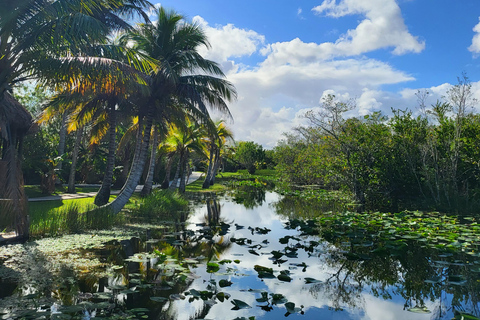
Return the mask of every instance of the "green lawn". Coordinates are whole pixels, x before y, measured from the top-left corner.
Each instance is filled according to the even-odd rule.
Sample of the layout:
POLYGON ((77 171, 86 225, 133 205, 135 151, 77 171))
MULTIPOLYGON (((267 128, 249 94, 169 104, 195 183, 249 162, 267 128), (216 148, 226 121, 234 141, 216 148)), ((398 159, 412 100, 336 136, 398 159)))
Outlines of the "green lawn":
MULTIPOLYGON (((27 197, 32 198, 48 196, 45 194, 43 194, 41 190, 39 185, 25 185, 24 187, 27 197)), ((93 192, 98 191, 99 187, 76 187, 76 193, 93 192)), ((53 195, 59 195, 67 192, 67 188, 62 186, 57 186, 53 195)))

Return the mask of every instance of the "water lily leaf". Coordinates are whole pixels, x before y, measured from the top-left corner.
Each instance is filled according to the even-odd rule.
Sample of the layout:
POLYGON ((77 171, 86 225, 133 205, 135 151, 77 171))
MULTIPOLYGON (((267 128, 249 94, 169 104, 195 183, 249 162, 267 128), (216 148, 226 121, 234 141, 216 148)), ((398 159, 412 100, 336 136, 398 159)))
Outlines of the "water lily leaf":
POLYGON ((149 312, 150 310, 146 308, 133 308, 135 309, 131 309, 128 311, 135 313, 142 313, 149 312))
MULTIPOLYGON (((150 301, 151 300, 155 302, 164 302, 168 300, 167 298, 163 297, 150 297, 150 301)), ((148 309, 147 310, 148 312, 148 309)))
POLYGON ((219 264, 211 262, 210 262, 208 263, 207 264, 207 272, 210 273, 215 273, 215 272, 219 271, 219 268, 220 270, 219 264))
POLYGON ((233 310, 248 309, 252 307, 243 301, 236 299, 234 299, 230 302, 235 306, 231 309, 233 310))
POLYGON ((304 279, 306 284, 319 283, 323 282, 321 280, 313 279, 315 278, 305 277, 304 279))
POLYGON ((465 312, 461 312, 456 310, 454 312, 454 318, 451 320, 480 320, 480 318, 474 316, 474 315, 465 312))
POLYGON ((57 320, 57 319, 60 320, 67 320, 72 319, 72 316, 65 314, 52 314, 51 317, 52 320, 54 319, 57 320))
POLYGON ((442 277, 438 276, 434 277, 433 277, 424 281, 424 282, 434 284, 439 283, 441 281, 442 277))
POLYGON ((292 279, 289 275, 285 274, 281 274, 277 276, 277 279, 281 281, 288 282, 290 282, 292 279))
POLYGON ((219 282, 219 286, 223 288, 223 287, 227 287, 232 285, 232 282, 224 279, 221 279, 219 282))
POLYGON ((181 294, 172 294, 168 297, 172 300, 185 300, 185 296, 181 294))
POLYGON ((59 311, 63 312, 64 313, 75 313, 81 311, 83 311, 84 307, 81 305, 75 305, 73 306, 63 306, 59 307, 59 311))
POLYGON ((268 292, 261 292, 262 297, 261 298, 257 298, 256 301, 260 303, 267 302, 268 302, 268 292))
POLYGON ((261 278, 275 278, 275 275, 272 273, 263 271, 259 271, 258 273, 258 277, 261 278))
POLYGON ((295 307, 295 303, 291 302, 286 302, 285 305, 287 312, 291 314, 296 313, 300 311, 301 311, 301 309, 297 307, 295 307))
POLYGON ((187 258, 183 259, 183 262, 189 264, 197 264, 199 263, 198 260, 191 258, 187 258))
POLYGON ((274 305, 277 305, 282 304, 288 301, 282 294, 270 294, 272 297, 272 302, 270 302, 274 305))
POLYGON ((259 265, 254 265, 254 270, 258 272, 263 271, 261 272, 273 273, 273 269, 271 268, 266 267, 259 265))
POLYGON ((231 295, 228 293, 220 292, 216 294, 217 299, 221 302, 224 302, 225 299, 229 299, 231 295))
POLYGON ((426 308, 428 307, 416 307, 412 308, 406 309, 410 312, 422 314, 428 314, 432 312, 426 308))

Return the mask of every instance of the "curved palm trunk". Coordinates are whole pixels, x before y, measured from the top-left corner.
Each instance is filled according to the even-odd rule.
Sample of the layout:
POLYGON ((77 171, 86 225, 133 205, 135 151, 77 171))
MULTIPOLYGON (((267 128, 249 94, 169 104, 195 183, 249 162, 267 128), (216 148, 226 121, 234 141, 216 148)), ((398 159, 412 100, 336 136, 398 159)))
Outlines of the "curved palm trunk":
POLYGON ((161 188, 164 189, 168 189, 170 184, 170 178, 172 163, 173 165, 174 154, 171 154, 168 158, 167 162, 166 171, 165 177, 161 185, 161 188))
POLYGON ((220 151, 218 148, 216 154, 215 158, 213 172, 210 181, 210 185, 213 185, 215 182, 216 175, 218 174, 218 171, 222 160, 220 155, 220 151))
POLYGON ((105 206, 111 209, 114 214, 116 214, 120 212, 128 201, 134 192, 142 175, 148 152, 148 148, 149 144, 153 119, 153 110, 150 110, 145 120, 145 127, 142 142, 142 126, 141 119, 139 119, 139 124, 137 136, 137 144, 135 150, 134 158, 130 172, 126 182, 116 199, 105 206))
POLYGON ((109 141, 107 163, 106 169, 103 181, 101 186, 96 196, 94 201, 95 205, 99 206, 103 205, 107 203, 110 197, 111 187, 113 179, 113 175, 115 164, 115 158, 117 145, 116 140, 116 112, 114 103, 109 103, 109 141))
POLYGON ((76 167, 80 145, 83 133, 83 127, 77 129, 76 135, 76 139, 73 153, 72 158, 72 162, 69 176, 67 193, 76 193, 75 188, 75 179, 76 167))
POLYGON ((153 185, 153 180, 155 168, 156 159, 156 155, 158 144, 158 139, 157 132, 156 128, 153 128, 153 133, 152 148, 150 157, 150 161, 149 168, 145 182, 141 192, 141 196, 145 196, 151 193, 153 185))
POLYGON ((213 167, 214 148, 214 144, 212 142, 211 146, 210 151, 209 163, 205 179, 202 185, 202 188, 209 188, 210 184, 211 186, 210 180, 211 182, 211 178, 213 167))

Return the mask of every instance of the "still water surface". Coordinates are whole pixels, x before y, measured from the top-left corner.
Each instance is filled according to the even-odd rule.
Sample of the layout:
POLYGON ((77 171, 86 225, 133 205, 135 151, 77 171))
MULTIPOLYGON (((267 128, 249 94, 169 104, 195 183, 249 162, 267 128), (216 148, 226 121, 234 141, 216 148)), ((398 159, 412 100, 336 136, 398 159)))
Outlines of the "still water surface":
POLYGON ((67 253, 85 259, 99 259, 102 263, 98 266, 82 269, 67 267, 56 273, 48 285, 36 283, 17 283, 0 278, 0 311, 5 319, 45 317, 68 319, 91 319, 100 317, 114 319, 136 318, 163 319, 276 319, 285 317, 298 319, 453 319, 455 310, 479 315, 479 263, 473 257, 460 254, 443 254, 419 246, 412 242, 400 249, 377 248, 374 242, 356 242, 339 238, 327 239, 303 232, 289 222, 293 215, 309 216, 316 207, 292 205, 289 200, 273 192, 257 193, 206 199, 196 202, 191 212, 158 230, 147 230, 136 237, 106 243, 99 247, 67 253), (13 306, 13 301, 25 301, 23 307, 13 306))

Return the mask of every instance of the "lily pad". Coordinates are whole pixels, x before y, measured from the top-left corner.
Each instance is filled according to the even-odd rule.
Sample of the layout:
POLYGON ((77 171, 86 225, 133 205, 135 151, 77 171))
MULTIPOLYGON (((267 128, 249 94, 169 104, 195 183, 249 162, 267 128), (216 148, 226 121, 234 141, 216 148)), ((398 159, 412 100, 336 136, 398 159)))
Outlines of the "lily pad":
POLYGON ((232 309, 233 310, 248 309, 252 307, 243 301, 236 299, 234 299, 231 301, 234 306, 232 309))

